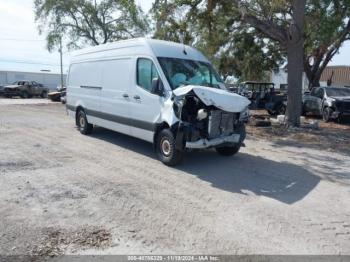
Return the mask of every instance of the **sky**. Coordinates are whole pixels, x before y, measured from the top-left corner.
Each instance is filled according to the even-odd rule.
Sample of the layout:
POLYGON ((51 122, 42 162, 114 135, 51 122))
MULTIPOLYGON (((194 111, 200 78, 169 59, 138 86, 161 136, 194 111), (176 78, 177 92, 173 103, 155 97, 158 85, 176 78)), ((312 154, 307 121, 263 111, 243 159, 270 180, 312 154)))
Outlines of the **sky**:
MULTIPOLYGON (((60 69, 59 64, 59 55, 57 51, 49 53, 46 48, 45 36, 38 33, 37 26, 34 21, 33 0, 0 0, 0 70, 16 70, 33 71, 48 70, 58 73, 60 69)), ((335 56, 329 65, 350 65, 350 40, 340 49, 340 53, 335 56)), ((142 8, 146 12, 151 8, 152 0, 135 0, 142 8)), ((69 52, 64 50, 64 59, 65 71, 69 63, 69 52)))

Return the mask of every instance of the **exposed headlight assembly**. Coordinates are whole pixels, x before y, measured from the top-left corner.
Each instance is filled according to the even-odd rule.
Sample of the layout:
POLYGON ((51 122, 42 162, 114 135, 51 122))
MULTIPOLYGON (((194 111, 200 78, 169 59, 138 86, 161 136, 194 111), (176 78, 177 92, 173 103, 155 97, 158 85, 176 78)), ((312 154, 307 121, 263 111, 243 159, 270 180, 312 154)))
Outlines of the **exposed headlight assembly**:
POLYGON ((250 114, 248 107, 246 107, 240 114, 239 120, 243 122, 244 122, 248 121, 250 114))
POLYGON ((175 97, 173 105, 174 112, 176 116, 176 117, 180 119, 181 117, 182 108, 184 105, 184 100, 183 98, 175 97))
POLYGON ((197 113, 197 120, 200 121, 208 117, 208 112, 204 109, 199 109, 197 113))
POLYGON ((331 97, 328 97, 327 99, 328 101, 327 102, 331 105, 335 104, 336 101, 337 100, 331 97))

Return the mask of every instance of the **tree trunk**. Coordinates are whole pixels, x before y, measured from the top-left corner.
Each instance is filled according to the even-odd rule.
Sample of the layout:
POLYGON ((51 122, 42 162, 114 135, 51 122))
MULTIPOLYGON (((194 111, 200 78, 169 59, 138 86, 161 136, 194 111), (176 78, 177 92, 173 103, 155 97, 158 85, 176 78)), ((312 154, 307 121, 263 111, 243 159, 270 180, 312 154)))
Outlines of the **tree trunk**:
POLYGON ((315 87, 319 87, 320 85, 320 79, 321 75, 317 74, 317 75, 312 78, 314 79, 311 79, 311 82, 309 78, 309 88, 311 91, 311 88, 315 87))
POLYGON ((308 82, 308 87, 310 91, 313 87, 315 87, 320 86, 320 82, 321 74, 319 69, 319 65, 314 65, 312 68, 308 63, 309 62, 304 60, 304 71, 306 75, 308 82), (317 70, 314 70, 314 68, 313 67, 317 66, 318 66, 317 70))
POLYGON ((288 68, 288 93, 287 110, 288 126, 300 126, 300 119, 302 103, 302 93, 303 71, 303 45, 301 40, 301 43, 297 42, 298 43, 291 43, 287 46, 288 68))
POLYGON ((302 87, 303 83, 304 61, 304 52, 303 47, 304 43, 303 32, 304 25, 305 11, 306 0, 293 0, 293 17, 294 23, 290 27, 288 31, 288 41, 286 47, 287 47, 288 69, 288 99, 287 110, 288 126, 299 126, 302 107, 302 87))

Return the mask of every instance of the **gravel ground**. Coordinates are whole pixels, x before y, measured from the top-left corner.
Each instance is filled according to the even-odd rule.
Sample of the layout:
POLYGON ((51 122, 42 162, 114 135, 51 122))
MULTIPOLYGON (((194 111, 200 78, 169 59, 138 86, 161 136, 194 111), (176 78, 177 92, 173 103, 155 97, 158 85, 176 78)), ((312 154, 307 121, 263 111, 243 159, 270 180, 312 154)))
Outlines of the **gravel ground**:
POLYGON ((0 97, 0 105, 18 105, 41 104, 52 104, 53 102, 47 99, 39 98, 23 99, 19 97, 15 97, 10 99, 0 97))
POLYGON ((166 167, 156 160, 151 144, 97 127, 91 136, 83 136, 75 129, 73 120, 66 115, 64 107, 60 104, 33 105, 6 105, 0 101, 0 254, 32 254, 36 255, 81 254, 287 254, 350 254, 350 156, 345 152, 333 152, 305 146, 300 143, 278 143, 265 139, 248 136, 245 146, 238 155, 231 158, 220 157, 212 150, 187 153, 185 160, 180 166, 173 168, 166 167))

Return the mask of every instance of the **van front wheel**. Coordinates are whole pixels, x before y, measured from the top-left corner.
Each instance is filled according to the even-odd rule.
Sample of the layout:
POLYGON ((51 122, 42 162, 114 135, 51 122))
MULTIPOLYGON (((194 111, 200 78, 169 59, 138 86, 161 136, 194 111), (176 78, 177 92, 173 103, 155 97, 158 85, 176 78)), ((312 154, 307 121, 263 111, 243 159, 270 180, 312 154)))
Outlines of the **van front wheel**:
POLYGON ((176 140, 173 133, 172 133, 170 129, 162 129, 164 130, 160 131, 157 137, 156 142, 156 151, 159 159, 166 165, 170 166, 174 166, 180 163, 183 157, 183 152, 179 150, 176 149, 176 140))
POLYGON ((240 145, 234 145, 236 146, 226 147, 219 147, 215 148, 218 154, 224 156, 231 156, 237 154, 240 149, 240 145))
POLYGON ((92 133, 93 127, 93 125, 88 123, 86 115, 84 111, 82 110, 80 110, 77 115, 77 125, 79 130, 81 134, 87 135, 92 133))

